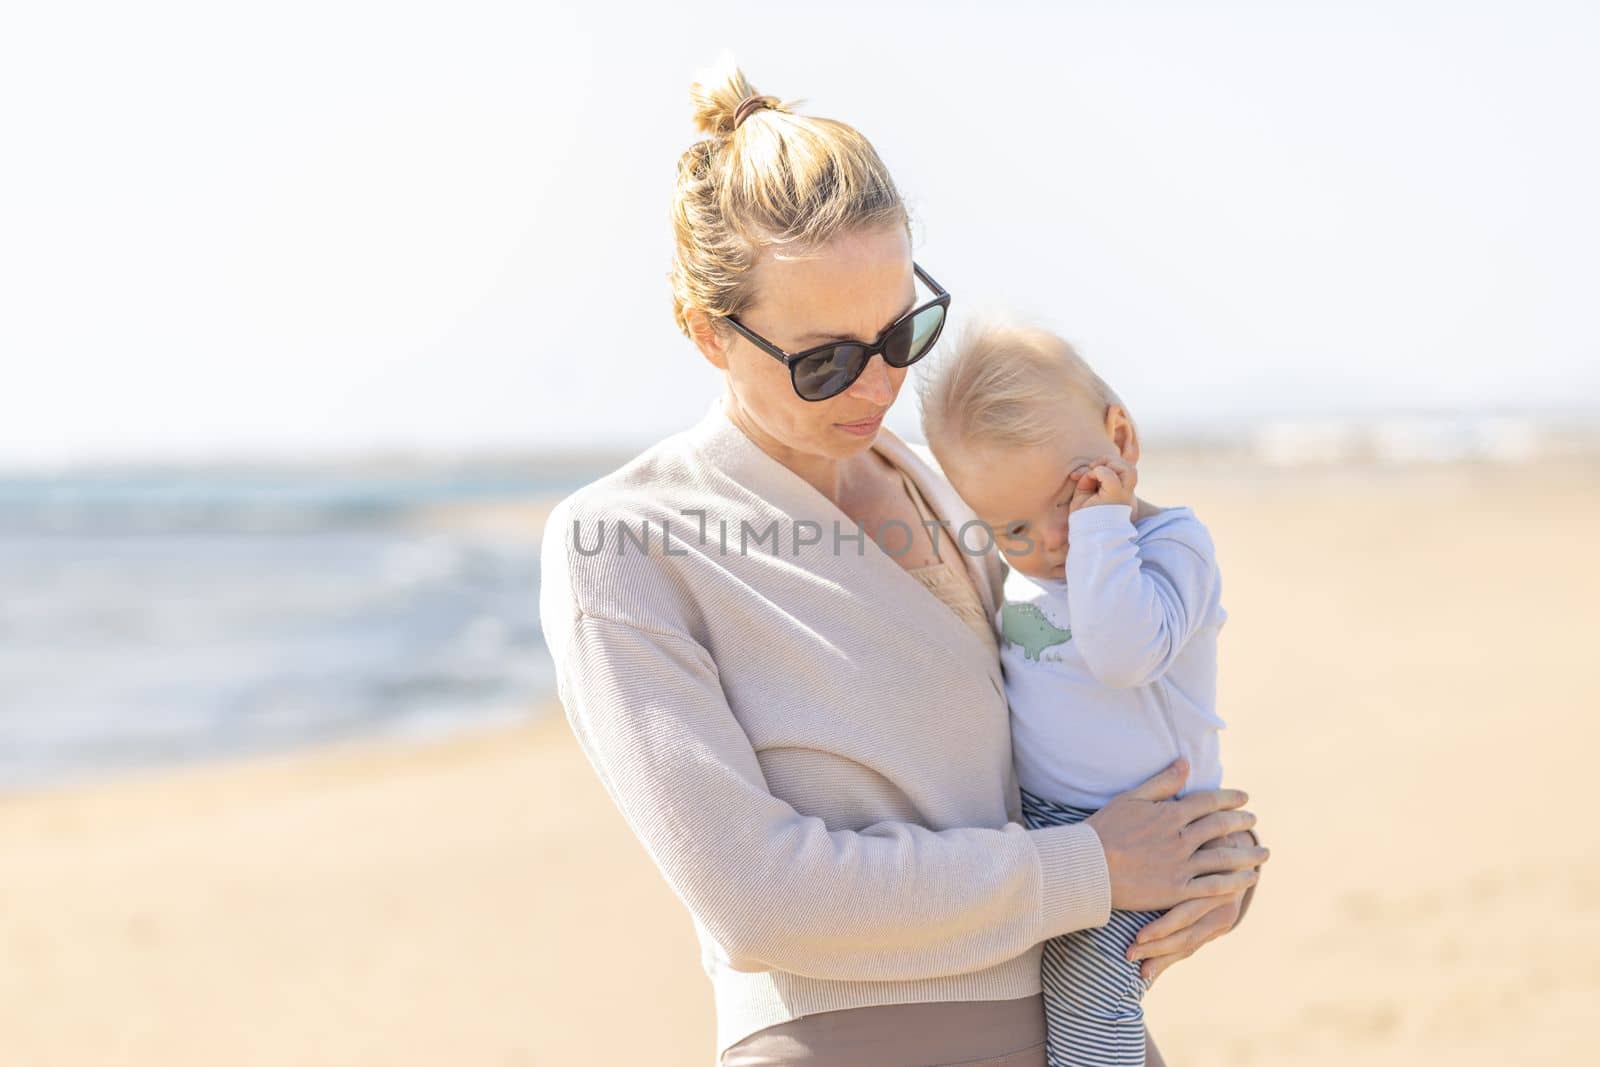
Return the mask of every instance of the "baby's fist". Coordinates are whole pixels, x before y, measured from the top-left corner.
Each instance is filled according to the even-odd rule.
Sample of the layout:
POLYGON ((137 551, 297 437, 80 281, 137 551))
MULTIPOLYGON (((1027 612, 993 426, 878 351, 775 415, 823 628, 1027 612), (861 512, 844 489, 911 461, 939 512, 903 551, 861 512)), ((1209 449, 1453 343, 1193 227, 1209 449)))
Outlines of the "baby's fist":
POLYGON ((1069 508, 1069 513, 1083 507, 1111 504, 1133 505, 1137 474, 1135 467, 1116 456, 1102 455, 1090 464, 1081 466, 1072 473, 1077 482, 1069 508))

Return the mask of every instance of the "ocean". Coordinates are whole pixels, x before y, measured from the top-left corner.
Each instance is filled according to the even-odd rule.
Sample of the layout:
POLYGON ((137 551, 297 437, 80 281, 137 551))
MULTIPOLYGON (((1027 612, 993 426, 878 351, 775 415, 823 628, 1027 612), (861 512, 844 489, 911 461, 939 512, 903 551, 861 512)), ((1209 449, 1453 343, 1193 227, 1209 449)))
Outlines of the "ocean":
POLYGON ((417 472, 179 472, 0 479, 0 791, 126 770, 284 748, 357 735, 428 735, 526 716, 553 694, 553 676, 537 622, 538 523, 453 523, 449 517, 466 509, 530 513, 599 473, 599 468, 517 473, 464 470, 417 472))

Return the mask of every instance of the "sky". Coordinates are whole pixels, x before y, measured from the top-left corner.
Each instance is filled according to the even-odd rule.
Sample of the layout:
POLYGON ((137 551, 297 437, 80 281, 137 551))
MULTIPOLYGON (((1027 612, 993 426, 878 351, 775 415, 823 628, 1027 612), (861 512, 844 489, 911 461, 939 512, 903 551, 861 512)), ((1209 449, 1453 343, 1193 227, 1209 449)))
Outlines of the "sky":
MULTIPOLYGON (((11 5, 0 26, 0 346, 0 466, 545 450, 642 445, 695 420, 721 383, 670 319, 668 206, 677 156, 694 140, 687 89, 697 69, 729 49, 759 90, 860 128, 884 157, 913 212, 916 258, 953 293, 952 332, 973 309, 1008 309, 1060 331, 1128 401, 1146 432, 1337 412, 1541 410, 1600 413, 1599 140, 1600 8, 1581 3, 1432 3, 642 4, 274 2, 11 5)), ((916 438, 915 397, 904 390, 888 425, 916 438)))

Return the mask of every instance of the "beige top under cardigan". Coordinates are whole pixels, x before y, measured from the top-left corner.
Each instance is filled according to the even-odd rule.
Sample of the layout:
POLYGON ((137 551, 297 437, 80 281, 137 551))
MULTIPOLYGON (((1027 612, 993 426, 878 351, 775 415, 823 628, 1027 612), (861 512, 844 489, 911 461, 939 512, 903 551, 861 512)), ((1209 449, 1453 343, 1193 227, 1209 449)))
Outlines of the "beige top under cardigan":
MULTIPOLYGON (((760 449, 728 418, 719 396, 696 426, 661 441, 617 470, 564 498, 551 513, 542 547, 540 612, 568 720, 604 787, 692 917, 717 1008, 717 1053, 762 1028, 813 1013, 877 1004, 1022 998, 1038 993, 1041 942, 1059 933, 1103 924, 1110 915, 1110 881, 1099 839, 1087 823, 1027 829, 1022 824, 999 661, 973 631, 811 485, 760 449)), ((955 531, 974 516, 934 467, 931 455, 880 429, 874 448, 909 475, 955 531)), ((960 557, 990 616, 1002 576, 999 557, 993 552, 960 557)))
MULTIPOLYGON (((959 559, 946 555, 936 562, 908 569, 908 573, 917 579, 966 625, 994 655, 999 656, 998 643, 991 622, 971 577, 959 559)), ((922 494, 909 474, 903 468, 896 468, 908 494, 924 522, 935 523, 941 521, 922 494)))

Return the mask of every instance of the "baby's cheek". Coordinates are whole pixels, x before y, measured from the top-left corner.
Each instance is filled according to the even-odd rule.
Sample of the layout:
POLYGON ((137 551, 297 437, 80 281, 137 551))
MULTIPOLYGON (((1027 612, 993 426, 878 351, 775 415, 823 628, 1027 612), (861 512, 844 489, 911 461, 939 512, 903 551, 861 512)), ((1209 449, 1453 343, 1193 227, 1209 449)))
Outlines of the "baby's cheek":
POLYGON ((1037 563, 1041 553, 1036 544, 1031 552, 1018 547, 1007 550, 1002 541, 1001 555, 1011 569, 1027 574, 1035 573, 1037 563))

